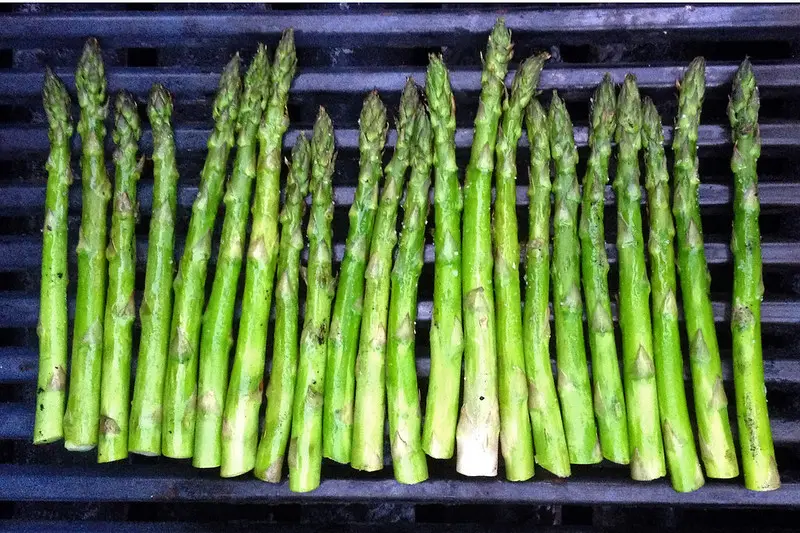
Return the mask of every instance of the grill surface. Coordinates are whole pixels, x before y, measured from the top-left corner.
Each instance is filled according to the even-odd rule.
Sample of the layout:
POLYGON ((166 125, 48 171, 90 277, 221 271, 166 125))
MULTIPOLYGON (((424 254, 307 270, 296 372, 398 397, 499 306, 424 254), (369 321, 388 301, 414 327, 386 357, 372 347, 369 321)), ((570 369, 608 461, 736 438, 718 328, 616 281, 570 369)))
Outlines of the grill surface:
MULTIPOLYGON (((778 529, 795 525, 800 501, 800 349, 800 180, 797 171, 800 160, 800 6, 577 6, 522 9, 517 6, 482 8, 440 4, 411 9, 400 6, 217 6, 114 5, 101 12, 84 6, 20 5, 0 8, 0 531, 210 531, 222 526, 233 531, 264 527, 285 532, 324 523, 374 524, 350 529, 482 531, 505 525, 554 527, 556 531, 585 531, 656 524, 666 529, 778 529), (391 480, 391 468, 369 475, 326 462, 320 489, 307 495, 291 494, 285 484, 274 486, 251 479, 220 480, 215 472, 196 471, 185 462, 133 456, 125 464, 95 465, 95 453, 67 454, 60 443, 35 449, 31 444, 37 360, 38 287, 48 139, 40 97, 44 65, 53 66, 71 89, 74 85, 73 72, 85 37, 99 37, 108 71, 110 93, 123 88, 134 93, 142 106, 152 82, 161 81, 176 95, 175 126, 180 171, 178 237, 176 253, 180 253, 210 126, 210 103, 223 63, 238 49, 248 61, 260 39, 273 47, 282 29, 294 26, 300 67, 290 98, 291 125, 285 144, 291 146, 298 132, 310 128, 318 105, 326 105, 335 123, 340 154, 336 175, 334 235, 336 261, 341 260, 347 227, 346 211, 353 199, 357 162, 357 119, 364 93, 377 87, 389 109, 395 110, 406 75, 423 82, 428 52, 442 52, 450 69, 458 108, 457 154, 462 168, 468 156, 480 77, 479 52, 497 15, 503 15, 514 32, 515 64, 532 53, 546 48, 553 56, 542 75, 543 103, 555 88, 567 99, 581 156, 580 173, 585 166, 589 94, 607 71, 620 83, 626 72, 636 73, 644 93, 654 98, 668 125, 676 112, 674 84, 692 57, 703 54, 709 60, 707 97, 700 134, 701 204, 726 386, 732 399, 729 319, 733 261, 728 247, 732 217, 729 132, 725 112, 732 73, 746 53, 752 57, 761 91, 763 152, 760 162, 765 295, 762 320, 766 377, 777 456, 784 484, 780 491, 762 494, 745 491, 740 480, 710 481, 698 492, 683 495, 673 492, 667 480, 643 484, 629 481, 627 469, 608 464, 574 468, 573 478, 559 482, 539 469, 535 481, 520 484, 457 477, 452 462, 431 462, 431 482, 404 487, 391 480), (782 512, 752 514, 741 507, 783 507, 782 512), (87 518, 97 521, 83 524, 66 521, 87 518)), ((427 340, 431 312, 433 248, 429 237, 420 292, 418 366, 424 395, 429 369, 427 340)), ((147 164, 140 186, 137 288, 141 297, 152 191, 152 166, 147 164)), ((71 306, 76 278, 74 250, 80 213, 80 185, 77 179, 70 194, 71 306)), ((519 153, 518 213, 521 239, 527 238, 527 149, 519 153)), ((613 291, 617 284, 614 224, 606 226, 613 291)), ((152 138, 146 130, 141 147, 149 156, 152 138)), ((607 217, 613 217, 614 199, 609 188, 607 217)))

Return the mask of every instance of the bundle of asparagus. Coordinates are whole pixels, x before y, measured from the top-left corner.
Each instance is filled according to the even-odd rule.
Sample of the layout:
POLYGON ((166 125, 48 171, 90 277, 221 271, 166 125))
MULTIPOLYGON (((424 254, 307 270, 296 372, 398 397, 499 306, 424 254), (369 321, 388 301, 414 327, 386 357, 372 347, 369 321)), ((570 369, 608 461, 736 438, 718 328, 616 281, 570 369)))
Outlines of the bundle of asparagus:
MULTIPOLYGON (((387 112, 376 90, 366 95, 360 119, 360 168, 338 287, 332 265, 334 130, 326 111, 320 108, 310 143, 302 133, 295 140, 281 209, 281 148, 288 125, 287 100, 297 63, 292 30, 284 32, 271 65, 265 47, 259 46, 242 85, 237 54, 223 71, 214 105, 215 122, 177 276, 172 284, 177 174, 170 93, 158 84, 151 90, 147 113, 153 132, 154 188, 138 362, 130 411, 128 405, 133 339, 137 183, 144 159, 136 156, 141 129, 134 99, 123 91, 116 100, 114 131, 116 173, 108 244, 105 220, 111 188, 104 166, 106 83, 98 42, 88 40, 75 75, 81 112, 83 210, 78 251, 78 283, 71 372, 67 374, 67 198, 70 182, 70 101, 65 87, 48 69, 43 94, 50 132, 40 311, 40 361, 34 441, 38 445, 64 438, 66 448, 85 451, 97 445, 99 462, 120 460, 130 452, 189 458, 197 468, 219 467, 224 478, 252 471, 260 480, 279 482, 288 455, 289 489, 305 493, 321 484, 323 456, 369 472, 384 468, 384 425, 387 419, 394 477, 403 484, 428 479, 427 457, 450 458, 457 446, 457 471, 469 476, 495 476, 501 451, 508 480, 525 480, 534 476, 534 462, 561 478, 570 476, 570 463, 630 462, 632 479, 651 480, 669 472, 675 491, 693 491, 704 485, 698 450, 708 478, 738 476, 712 312, 698 198, 697 136, 705 84, 703 58, 693 60, 682 81, 672 147, 675 157, 672 206, 661 121, 653 101, 640 98, 635 78, 628 74, 617 97, 611 77, 605 76, 592 97, 589 156, 581 194, 572 124, 564 102, 555 91, 547 113, 533 94, 548 53, 530 57, 518 67, 509 91, 504 82, 512 52, 511 33, 500 19, 489 37, 472 148, 462 195, 455 155, 455 103, 447 69, 439 56, 430 56, 425 100, 411 78, 401 94, 395 149, 385 169, 381 160, 388 129, 387 112), (418 282, 422 272, 432 166, 435 170, 433 319, 430 332, 431 376, 423 418, 415 361, 418 282), (623 373, 617 360, 605 246, 604 210, 613 135, 616 140, 617 242, 623 373), (522 300, 516 203, 517 149, 525 117, 530 149, 529 226, 522 300), (673 236, 688 336, 698 438, 695 443, 683 383, 673 236), (211 296, 205 301, 206 272, 230 154, 234 164, 224 197, 226 209, 211 296), (236 303, 253 182, 255 186, 240 319, 230 378, 228 372, 236 303), (643 147, 648 196, 650 279, 646 270, 639 155, 643 147), (549 289, 552 276, 558 387, 550 361, 549 289), (311 191, 307 266, 302 268, 304 198, 311 191), (272 355, 263 431, 258 431, 268 346, 272 355), (550 263, 551 158, 554 164, 553 255, 550 263), (299 333, 301 272, 307 284, 303 328, 299 333), (275 287, 275 338, 270 345, 267 326, 275 287), (408 172, 398 252, 397 212, 408 172), (588 328, 592 384, 584 344, 584 327, 588 328), (464 400, 458 413, 463 351, 464 400), (492 221, 492 175, 497 189, 492 221)), ((756 163, 759 156, 758 92, 750 63, 745 60, 735 77, 728 113, 733 131, 734 225, 731 243, 735 267, 732 318, 734 377, 745 487, 771 491, 780 485, 766 404, 760 337, 761 266, 756 163)))

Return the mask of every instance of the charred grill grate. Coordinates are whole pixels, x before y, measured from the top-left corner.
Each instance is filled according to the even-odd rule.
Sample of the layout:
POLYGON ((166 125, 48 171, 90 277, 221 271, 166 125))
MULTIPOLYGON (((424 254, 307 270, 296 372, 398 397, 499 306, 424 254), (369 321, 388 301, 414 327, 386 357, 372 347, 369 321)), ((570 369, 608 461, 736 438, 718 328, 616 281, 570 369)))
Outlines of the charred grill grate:
MULTIPOLYGON (((800 104, 800 7, 788 5, 708 6, 582 6, 526 8, 515 6, 467 7, 447 3, 414 8, 399 6, 219 6, 134 4, 109 6, 5 5, 0 11, 0 530, 41 531, 207 531, 229 519, 228 529, 263 527, 297 531, 316 523, 382 523, 390 531, 481 530, 488 524, 551 526, 562 532, 659 524, 665 528, 778 528, 796 525, 795 511, 753 513, 742 510, 698 511, 698 507, 800 506, 800 349, 800 104), (708 91, 699 138, 702 182, 700 196, 726 386, 732 399, 729 320, 732 268, 730 251, 731 203, 730 144, 725 111, 732 73, 745 54, 751 55, 761 90, 763 153, 760 161, 765 297, 762 318, 766 379, 783 489, 763 495, 746 491, 739 482, 710 482, 700 491, 685 495, 674 493, 666 480, 639 485, 628 480, 626 469, 607 464, 577 469, 567 482, 555 481, 539 469, 535 481, 521 484, 457 477, 452 462, 431 462, 431 481, 411 487, 394 483, 390 468, 372 475, 325 463, 322 487, 306 496, 248 478, 224 481, 181 462, 135 456, 123 465, 95 465, 95 454, 67 454, 59 443, 36 449, 30 444, 37 363, 36 334, 47 133, 40 97, 44 65, 51 65, 70 87, 83 40, 92 34, 101 40, 111 93, 125 87, 142 103, 153 81, 163 82, 176 96, 175 124, 180 172, 177 254, 180 250, 210 127, 210 102, 222 65, 236 49, 248 60, 260 39, 273 47, 283 27, 295 27, 300 69, 290 96, 289 147, 300 130, 310 130, 318 105, 327 106, 336 127, 339 158, 336 175, 334 238, 336 260, 342 257, 348 207, 353 198, 357 163, 357 119, 364 93, 377 87, 389 109, 395 109, 407 74, 423 83, 428 52, 442 52, 451 71, 458 109, 457 152, 462 169, 468 155, 480 76, 479 52, 497 15, 502 14, 514 32, 515 61, 543 48, 553 55, 541 77, 544 103, 554 87, 566 98, 585 165, 589 94, 607 70, 618 83, 627 71, 637 74, 642 92, 653 97, 668 124, 676 112, 674 84, 692 57, 703 54, 708 60, 708 91), (67 522, 87 518, 98 522, 67 522)), ((429 238, 420 292, 418 367, 424 394, 429 367, 427 342, 432 292, 432 246, 429 238)), ((139 263, 137 286, 142 290, 152 189, 152 167, 147 165, 140 185, 141 217, 137 230, 139 263)), ((521 239, 527 239, 527 149, 519 153, 518 213, 521 239)), ((74 249, 79 221, 80 187, 75 183, 70 196, 71 297, 75 286, 74 249)), ((615 250, 609 244, 612 291, 616 288, 615 250)), ((152 139, 146 131, 141 148, 149 155, 152 139)), ((613 196, 609 189, 607 218, 614 215, 613 196)), ((614 224, 607 224, 607 243, 614 243, 614 224)))

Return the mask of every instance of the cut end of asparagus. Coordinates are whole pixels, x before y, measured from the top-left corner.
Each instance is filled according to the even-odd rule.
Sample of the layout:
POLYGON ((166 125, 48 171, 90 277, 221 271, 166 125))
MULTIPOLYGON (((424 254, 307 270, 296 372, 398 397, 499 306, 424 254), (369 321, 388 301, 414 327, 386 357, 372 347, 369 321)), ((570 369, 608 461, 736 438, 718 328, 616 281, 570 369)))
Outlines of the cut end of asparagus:
POLYGON ((150 92, 148 103, 148 116, 151 123, 154 128, 161 126, 168 125, 173 108, 173 101, 170 93, 162 84, 154 84, 150 92))
POLYGON ((735 134, 739 136, 753 135, 758 130, 758 116, 760 104, 759 93, 750 61, 745 59, 735 74, 733 82, 733 92, 728 107, 728 115, 735 134))
POLYGON ((648 144, 663 145, 664 138, 661 118, 654 103, 649 97, 644 97, 642 107, 642 125, 643 141, 648 144))
POLYGON ((638 151, 641 145, 641 139, 642 113, 641 102, 635 75, 629 74, 626 77, 618 97, 617 106, 617 120, 616 139, 618 143, 625 135, 630 143, 631 150, 638 151))
POLYGON ((601 83, 596 90, 591 101, 591 124, 589 144, 594 146, 596 138, 608 139, 612 137, 616 127, 616 93, 614 84, 609 74, 606 74, 601 83))
POLYGON ((387 129, 387 116, 386 109, 376 89, 369 93, 364 102, 359 120, 360 132, 360 138, 359 145, 361 151, 382 150, 386 135, 387 129))
POLYGON ((76 70, 75 82, 77 89, 79 104, 81 108, 102 107, 106 99, 106 81, 104 65, 98 41, 94 38, 90 38, 86 42, 76 70))
POLYGON ((113 134, 114 142, 120 147, 135 145, 141 136, 141 126, 136 104, 133 98, 129 93, 123 91, 119 93, 115 102, 115 126, 113 134))

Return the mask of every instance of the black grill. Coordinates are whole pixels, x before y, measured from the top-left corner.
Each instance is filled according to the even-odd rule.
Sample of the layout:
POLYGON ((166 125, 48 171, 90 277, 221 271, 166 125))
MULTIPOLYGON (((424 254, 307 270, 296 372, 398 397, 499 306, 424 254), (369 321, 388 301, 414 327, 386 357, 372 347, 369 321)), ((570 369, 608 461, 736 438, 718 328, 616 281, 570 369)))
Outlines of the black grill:
MULTIPOLYGON (((347 523, 350 530, 476 531, 541 526, 567 532, 652 525, 666 529, 765 529, 797 526, 794 508, 800 505, 800 350, 800 104, 800 5, 695 6, 465 6, 450 4, 372 6, 228 5, 213 6, 139 4, 104 6, 0 5, 0 531, 208 531, 222 525, 233 531, 262 527, 283 531, 313 529, 315 524, 347 523), (480 53, 496 16, 503 16, 514 33, 515 61, 545 49, 553 56, 541 77, 542 101, 548 103, 550 90, 558 88, 572 115, 583 168, 586 156, 588 97, 606 71, 619 83, 628 71, 636 74, 643 92, 653 98, 668 125, 676 113, 675 82, 694 55, 706 56, 708 87, 699 139, 702 185, 699 191, 728 398, 733 398, 730 360, 731 210, 730 138, 725 111, 732 73, 746 54, 752 58, 761 90, 763 153, 760 161, 765 297, 762 321, 768 396, 783 488, 770 494, 745 491, 740 480, 710 481, 699 492, 676 494, 666 480, 649 483, 630 482, 627 469, 609 464, 575 468, 571 479, 558 481, 539 468, 533 482, 514 483, 457 476, 453 462, 430 461, 431 481, 410 487, 393 482, 390 468, 370 475, 325 462, 321 488, 301 496, 247 476, 229 481, 194 469, 187 462, 132 456, 125 464, 97 465, 94 453, 66 453, 60 443, 34 449, 31 442, 37 361, 38 288, 48 139, 40 97, 44 66, 51 65, 72 89, 76 62, 86 36, 99 37, 107 67, 110 92, 127 88, 142 104, 153 82, 162 82, 176 95, 175 125, 181 175, 176 253, 180 253, 210 127, 210 102, 223 64, 238 49, 248 61, 260 40, 273 47, 282 29, 294 27, 300 68, 289 101, 291 125, 285 144, 290 148, 299 131, 310 129, 318 106, 326 105, 337 129, 338 162, 336 175, 334 236, 336 260, 341 259, 357 169, 357 118, 365 92, 377 87, 389 109, 395 110, 406 75, 423 84, 428 52, 442 52, 451 71, 458 109, 457 153, 462 169, 468 156, 480 77, 480 53), (747 507, 785 507, 781 512, 753 513, 747 507)), ((417 349, 421 388, 424 395, 429 367, 427 340, 431 312, 433 248, 429 238, 421 286, 417 349)), ((152 192, 152 168, 148 163, 141 182, 137 288, 142 290, 152 192)), ((518 210, 521 239, 527 239, 527 140, 519 153, 518 210)), ((71 303, 74 307, 75 259, 81 188, 75 183, 70 196, 71 303)), ((614 224, 606 224, 613 291, 617 284, 614 224)), ((151 154, 151 136, 146 132, 141 143, 144 153, 151 154)), ((614 215, 614 198, 609 188, 607 218, 614 215)))

